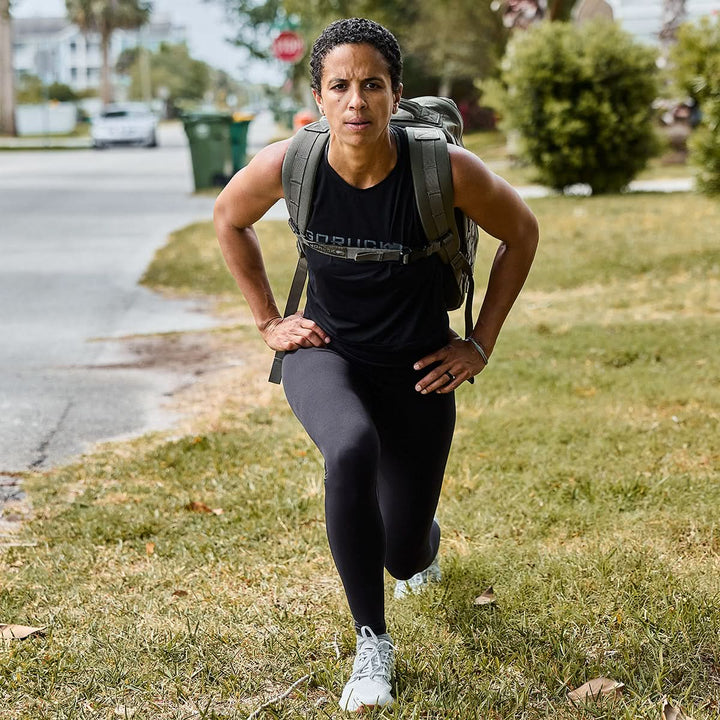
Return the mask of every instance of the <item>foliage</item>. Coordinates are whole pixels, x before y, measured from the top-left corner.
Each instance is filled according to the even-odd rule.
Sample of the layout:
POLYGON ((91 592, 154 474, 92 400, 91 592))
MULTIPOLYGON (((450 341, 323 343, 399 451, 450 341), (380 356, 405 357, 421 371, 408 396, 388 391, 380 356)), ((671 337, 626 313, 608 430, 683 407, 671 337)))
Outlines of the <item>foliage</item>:
POLYGON ((580 28, 564 23, 542 23, 512 39, 503 66, 503 80, 508 90, 505 104, 510 126, 520 131, 528 159, 536 166, 542 181, 559 190, 576 182, 589 184, 595 193, 616 192, 626 186, 659 149, 653 128, 651 104, 657 92, 655 59, 653 50, 639 44, 614 24, 602 21, 583 24, 580 28))
POLYGON ((704 18, 697 24, 686 24, 680 28, 677 43, 671 55, 676 80, 681 89, 700 106, 702 121, 690 140, 691 160, 699 166, 698 187, 709 194, 720 194, 720 17, 716 17, 714 21, 704 18))
MULTIPOLYGON (((212 68, 205 62, 191 58, 186 44, 172 44, 162 43, 157 51, 149 54, 149 87, 152 97, 166 96, 168 116, 173 117, 184 101, 200 101, 211 86, 212 68)), ((118 65, 131 80, 129 94, 132 99, 143 99, 143 88, 142 67, 140 53, 136 48, 119 57, 122 63, 118 65)))
POLYGON ((398 28, 400 38, 406 48, 417 57, 422 58, 427 73, 440 76, 442 80, 438 93, 447 96, 452 95, 452 82, 458 78, 474 79, 494 75, 504 50, 507 36, 500 14, 491 9, 489 0, 437 0, 431 3, 419 2, 417 10, 417 17, 411 25, 403 24, 398 28))
POLYGON ((112 35, 116 29, 132 29, 140 27, 148 21, 152 7, 152 3, 145 0, 65 0, 68 17, 84 32, 97 32, 100 36, 102 59, 102 70, 101 93, 104 104, 112 101, 112 92, 110 80, 109 53, 110 42, 112 35))
POLYGON ((54 82, 47 86, 47 95, 49 100, 54 100, 60 102, 70 102, 77 101, 80 96, 67 84, 58 82, 54 82))
POLYGON ((16 94, 16 102, 19 104, 38 104, 46 101, 45 87, 42 81, 38 76, 31 74, 25 74, 17 81, 16 94))
POLYGON ((39 104, 47 101, 70 102, 77 101, 81 97, 71 87, 63 83, 54 82, 46 86, 39 77, 31 74, 27 74, 22 76, 18 83, 16 94, 16 100, 18 104, 39 104))
POLYGON ((85 32, 97 32, 103 37, 111 35, 115 29, 132 29, 143 25, 149 18, 153 3, 143 0, 66 0, 66 7, 69 17, 85 32))
MULTIPOLYGON (((328 23, 339 18, 362 16, 382 23, 396 35, 405 53, 407 69, 406 76, 411 86, 422 86, 430 79, 433 88, 427 92, 437 92, 440 84, 448 94, 454 81, 492 74, 503 51, 506 37, 500 14, 492 11, 490 0, 440 0, 430 3, 419 0, 298 0, 215 0, 224 4, 237 29, 236 43, 248 49, 254 57, 271 58, 271 40, 281 28, 291 26, 305 38, 308 55, 313 41, 328 23)), ((293 67, 296 79, 306 75, 306 62, 293 67)))

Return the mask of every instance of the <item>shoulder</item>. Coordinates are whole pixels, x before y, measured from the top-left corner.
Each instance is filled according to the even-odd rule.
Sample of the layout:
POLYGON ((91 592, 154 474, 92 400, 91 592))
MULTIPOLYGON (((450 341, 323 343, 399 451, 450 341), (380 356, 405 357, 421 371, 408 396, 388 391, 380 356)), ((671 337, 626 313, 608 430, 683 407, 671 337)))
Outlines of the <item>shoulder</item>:
POLYGON ((226 187, 223 193, 228 190, 232 193, 239 192, 251 194, 280 193, 275 199, 282 197, 282 167, 291 139, 270 144, 259 151, 246 166, 236 173, 226 187))
POLYGON ((457 192, 469 184, 474 186, 481 185, 491 186, 495 176, 487 167, 479 157, 466 149, 456 145, 448 144, 448 150, 450 157, 454 187, 457 192))
POLYGON ((258 220, 275 202, 283 197, 282 178, 282 165, 291 140, 284 140, 269 145, 260 150, 246 166, 236 173, 220 194, 215 203, 215 217, 225 217, 229 223, 239 227, 251 224, 258 220))
POLYGON ((464 148, 450 144, 448 148, 450 156, 455 200, 455 205, 466 211, 469 206, 476 206, 480 198, 485 203, 502 202, 516 199, 516 193, 506 181, 490 170, 478 156, 464 148))
POLYGON ((509 185, 504 179, 494 173, 473 153, 463 148, 449 145, 454 193, 454 204, 490 234, 505 241, 520 233, 530 236, 536 231, 536 222, 533 214, 514 188, 509 185))
POLYGON ((263 148, 255 155, 251 161, 239 174, 242 173, 246 176, 245 180, 255 180, 259 178, 281 181, 282 165, 291 142, 292 138, 273 143, 263 148))

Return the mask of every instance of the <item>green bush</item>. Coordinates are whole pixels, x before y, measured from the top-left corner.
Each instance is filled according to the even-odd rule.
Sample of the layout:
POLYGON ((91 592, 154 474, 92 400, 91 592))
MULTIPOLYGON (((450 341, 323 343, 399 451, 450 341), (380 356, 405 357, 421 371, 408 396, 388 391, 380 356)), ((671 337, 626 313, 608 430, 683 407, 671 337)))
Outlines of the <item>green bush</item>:
POLYGON ((699 106, 701 113, 701 124, 690 138, 691 161, 699 166, 698 187, 708 194, 720 194, 720 16, 713 22, 704 17, 699 24, 687 24, 681 27, 671 58, 677 83, 699 106))
POLYGON ((594 194, 616 192, 624 188, 660 149, 653 125, 652 103, 657 94, 657 74, 654 51, 638 43, 612 23, 602 21, 589 23, 578 27, 563 23, 542 23, 527 32, 517 34, 509 46, 503 65, 503 81, 507 88, 506 108, 508 124, 520 132, 527 157, 537 169, 542 182, 558 189, 577 183, 591 185, 594 194))
POLYGON ((47 86, 47 96, 49 100, 54 100, 60 102, 73 102, 78 100, 79 98, 78 94, 69 86, 64 83, 54 82, 47 86))

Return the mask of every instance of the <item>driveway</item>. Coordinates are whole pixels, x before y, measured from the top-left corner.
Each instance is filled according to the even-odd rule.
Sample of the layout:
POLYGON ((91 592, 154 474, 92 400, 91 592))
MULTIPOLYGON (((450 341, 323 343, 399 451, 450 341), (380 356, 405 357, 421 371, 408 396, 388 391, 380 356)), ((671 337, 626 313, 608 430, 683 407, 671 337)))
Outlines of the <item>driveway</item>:
POLYGON ((114 149, 105 151, 9 152, 0 154, 0 431, 0 476, 32 468, 44 468, 68 459, 99 441, 166 425, 169 419, 161 410, 162 397, 182 379, 175 373, 129 367, 120 362, 124 355, 120 336, 206 328, 215 322, 195 304, 164 299, 136 284, 157 248, 164 243, 169 232, 191 222, 211 218, 213 197, 193 196, 191 164, 182 129, 172 126, 161 130, 159 149, 114 149))

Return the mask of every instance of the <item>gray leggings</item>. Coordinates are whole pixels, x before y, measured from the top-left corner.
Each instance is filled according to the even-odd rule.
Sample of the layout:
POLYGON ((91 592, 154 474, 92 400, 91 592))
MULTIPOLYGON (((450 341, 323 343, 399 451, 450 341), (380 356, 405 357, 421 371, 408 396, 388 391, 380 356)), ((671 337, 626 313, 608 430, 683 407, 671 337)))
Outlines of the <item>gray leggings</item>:
POLYGON ((325 504, 327 532, 331 551, 345 590, 356 628, 367 625, 377 634, 385 632, 383 567, 397 579, 406 579, 429 566, 438 550, 441 530, 433 520, 439 497, 455 422, 455 394, 419 394, 413 386, 426 371, 373 367, 349 361, 328 348, 309 348, 286 354, 283 363, 283 385, 291 408, 321 452, 325 462, 325 504))

